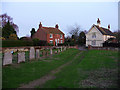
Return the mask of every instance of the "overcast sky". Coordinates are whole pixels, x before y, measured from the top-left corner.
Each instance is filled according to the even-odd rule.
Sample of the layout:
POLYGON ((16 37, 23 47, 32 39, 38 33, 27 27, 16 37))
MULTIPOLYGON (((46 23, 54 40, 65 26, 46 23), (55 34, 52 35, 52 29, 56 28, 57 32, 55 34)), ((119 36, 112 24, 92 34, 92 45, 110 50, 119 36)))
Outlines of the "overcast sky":
POLYGON ((100 18, 101 22, 101 26, 107 28, 108 24, 112 25, 111 26, 111 31, 114 31, 118 29, 118 3, 116 2, 3 2, 2 5, 2 14, 6 13, 13 18, 13 22, 18 25, 19 29, 19 31, 18 36, 20 37, 28 35, 30 35, 30 30, 33 28, 35 28, 37 32, 37 30, 41 21, 42 23, 42 25, 48 27, 54 27, 56 23, 57 24, 58 24, 61 31, 63 31, 66 35, 67 36, 71 26, 75 26, 75 24, 79 25, 82 29, 82 30, 86 30, 88 31, 93 24, 97 24, 97 18, 100 18))

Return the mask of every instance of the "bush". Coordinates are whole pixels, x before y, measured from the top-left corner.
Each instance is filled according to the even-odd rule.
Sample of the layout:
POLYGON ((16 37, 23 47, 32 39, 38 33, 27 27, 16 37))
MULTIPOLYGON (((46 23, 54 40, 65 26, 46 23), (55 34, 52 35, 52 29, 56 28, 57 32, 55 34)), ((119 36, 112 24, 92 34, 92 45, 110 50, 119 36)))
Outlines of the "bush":
POLYGON ((17 40, 2 40, 2 47, 14 47, 27 46, 33 46, 33 42, 29 41, 25 41, 17 40))

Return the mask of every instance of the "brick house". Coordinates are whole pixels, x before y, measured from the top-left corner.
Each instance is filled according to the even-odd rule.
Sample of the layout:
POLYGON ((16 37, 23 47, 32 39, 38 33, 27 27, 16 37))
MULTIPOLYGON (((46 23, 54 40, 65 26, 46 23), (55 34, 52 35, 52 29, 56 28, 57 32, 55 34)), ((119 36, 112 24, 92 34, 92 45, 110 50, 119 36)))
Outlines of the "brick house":
POLYGON ((43 27, 40 21, 39 27, 37 31, 33 36, 32 38, 37 38, 37 39, 46 41, 51 44, 56 45, 60 44, 58 43, 63 44, 64 42, 64 35, 65 35, 61 30, 60 32, 58 24, 55 25, 55 27, 43 27))

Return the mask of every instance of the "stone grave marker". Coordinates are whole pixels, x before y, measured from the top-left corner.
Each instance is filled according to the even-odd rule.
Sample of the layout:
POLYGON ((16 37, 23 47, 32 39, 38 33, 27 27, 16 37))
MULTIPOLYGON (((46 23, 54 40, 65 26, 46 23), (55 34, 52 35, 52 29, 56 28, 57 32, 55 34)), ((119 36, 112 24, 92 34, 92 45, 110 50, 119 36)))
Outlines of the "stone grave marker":
POLYGON ((61 53, 62 51, 62 46, 61 48, 61 53))
POLYGON ((36 58, 40 58, 40 50, 38 49, 36 49, 36 58))
POLYGON ((43 57, 45 57, 46 53, 46 51, 44 49, 42 53, 43 57))
POLYGON ((53 54, 52 49, 51 47, 50 52, 51 56, 53 54))
POLYGON ((30 59, 35 59, 35 51, 34 47, 31 47, 30 50, 29 59, 32 60, 30 59))
POLYGON ((13 64, 12 63, 12 53, 9 51, 4 53, 3 61, 3 65, 13 64))
POLYGON ((18 52, 18 63, 23 62, 25 62, 25 52, 18 52))

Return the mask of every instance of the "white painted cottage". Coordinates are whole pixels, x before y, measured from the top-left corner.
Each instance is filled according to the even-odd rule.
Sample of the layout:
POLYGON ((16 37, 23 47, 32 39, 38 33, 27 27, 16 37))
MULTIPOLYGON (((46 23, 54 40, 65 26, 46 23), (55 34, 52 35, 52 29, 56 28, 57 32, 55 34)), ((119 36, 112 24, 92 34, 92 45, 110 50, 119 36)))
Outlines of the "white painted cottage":
POLYGON ((88 48, 88 45, 99 47, 102 47, 104 45, 102 43, 110 38, 115 38, 115 37, 111 31, 110 30, 110 25, 108 25, 108 28, 106 28, 100 27, 100 21, 98 17, 97 24, 98 25, 93 24, 92 27, 91 27, 86 35, 86 45, 88 48))

